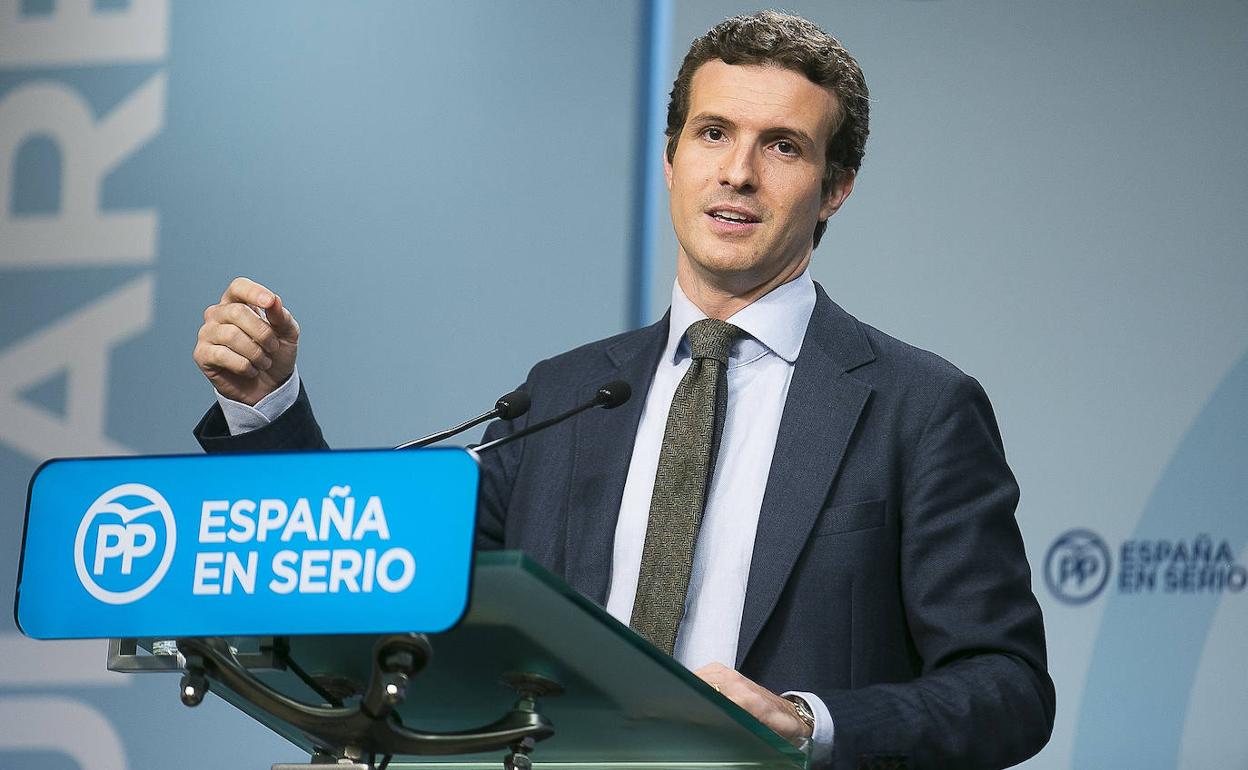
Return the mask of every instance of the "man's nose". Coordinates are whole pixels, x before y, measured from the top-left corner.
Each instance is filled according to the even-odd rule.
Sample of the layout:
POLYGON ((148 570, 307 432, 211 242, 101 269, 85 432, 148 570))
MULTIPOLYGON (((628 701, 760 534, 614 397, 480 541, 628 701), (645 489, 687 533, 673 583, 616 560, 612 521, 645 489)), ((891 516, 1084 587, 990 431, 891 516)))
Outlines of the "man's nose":
POLYGON ((724 157, 720 169, 720 182, 739 191, 749 191, 755 188, 757 181, 756 159, 753 147, 745 143, 740 143, 731 149, 724 157))

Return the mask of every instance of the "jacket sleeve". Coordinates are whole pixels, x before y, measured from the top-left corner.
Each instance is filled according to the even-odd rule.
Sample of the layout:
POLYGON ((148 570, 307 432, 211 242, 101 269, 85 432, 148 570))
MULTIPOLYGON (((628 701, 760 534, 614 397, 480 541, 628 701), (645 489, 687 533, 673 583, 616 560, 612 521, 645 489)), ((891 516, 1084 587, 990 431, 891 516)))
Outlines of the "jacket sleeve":
MULTIPOLYGON (((506 547, 506 514, 511 503, 512 493, 523 456, 527 439, 519 439, 487 451, 479 457, 481 471, 475 544, 477 550, 496 550, 506 547)), ((531 416, 530 412, 512 420, 497 420, 491 423, 481 439, 483 444, 509 435, 528 426, 531 416)), ((525 383, 518 388, 532 396, 541 364, 532 369, 525 383)))
POLYGON ((275 420, 266 426, 246 433, 231 435, 220 405, 214 404, 195 427, 193 434, 206 453, 231 453, 329 449, 313 413, 305 388, 301 382, 298 395, 294 403, 275 420))
POLYGON ((961 374, 937 398, 905 473, 902 505, 900 575, 905 615, 921 665, 921 675, 913 681, 820 693, 836 724, 832 763, 835 767, 1004 768, 1038 753, 1050 736, 1054 720, 1055 691, 1047 670, 1042 613, 1031 589, 1031 575, 1015 515, 1019 489, 1006 463, 998 428, 986 395, 976 380, 961 374))
MULTIPOLYGON (((272 423, 256 430, 236 435, 231 435, 220 405, 214 404, 195 427, 193 433, 202 448, 209 453, 232 453, 329 449, 314 415, 305 387, 301 384, 296 401, 272 423)), ((515 474, 523 449, 523 441, 518 441, 488 452, 481 457, 481 483, 478 501, 478 517, 476 547, 480 549, 497 549, 503 547, 503 525, 515 474)), ((484 441, 492 440, 523 427, 526 417, 511 421, 495 421, 486 432, 484 441)))

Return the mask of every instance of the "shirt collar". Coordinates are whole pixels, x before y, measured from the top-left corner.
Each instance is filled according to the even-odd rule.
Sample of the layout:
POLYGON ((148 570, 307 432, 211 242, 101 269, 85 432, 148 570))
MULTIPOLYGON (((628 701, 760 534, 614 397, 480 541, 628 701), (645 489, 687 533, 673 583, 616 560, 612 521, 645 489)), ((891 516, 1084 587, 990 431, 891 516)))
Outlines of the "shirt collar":
MULTIPOLYGON (((752 360, 768 350, 791 364, 795 363, 816 301, 814 285, 808 269, 795 279, 779 286, 739 311, 727 320, 750 335, 735 342, 730 355, 730 367, 737 360, 752 360)), ((692 323, 707 317, 684 293, 676 280, 673 285, 669 333, 663 360, 675 364, 690 356, 685 334, 692 323)))

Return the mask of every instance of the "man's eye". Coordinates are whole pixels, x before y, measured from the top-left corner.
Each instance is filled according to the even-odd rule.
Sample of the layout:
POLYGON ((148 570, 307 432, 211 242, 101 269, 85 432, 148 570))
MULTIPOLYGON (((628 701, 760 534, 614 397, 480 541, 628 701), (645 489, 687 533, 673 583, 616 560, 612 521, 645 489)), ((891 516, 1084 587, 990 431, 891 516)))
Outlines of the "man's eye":
POLYGON ((703 135, 708 139, 712 141, 721 141, 724 137, 724 132, 720 129, 715 127, 711 127, 704 130, 703 135))
POLYGON ((792 142, 781 140, 775 144, 776 149, 781 153, 785 155, 798 155, 798 148, 792 142))

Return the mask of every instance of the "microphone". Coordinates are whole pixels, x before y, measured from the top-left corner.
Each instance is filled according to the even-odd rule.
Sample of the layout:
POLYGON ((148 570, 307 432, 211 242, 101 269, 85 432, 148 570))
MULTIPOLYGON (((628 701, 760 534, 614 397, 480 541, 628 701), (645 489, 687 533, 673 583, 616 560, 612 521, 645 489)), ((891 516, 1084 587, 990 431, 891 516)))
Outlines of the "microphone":
POLYGON ((395 450, 420 448, 458 434, 484 422, 496 418, 511 420, 524 415, 530 409, 530 396, 522 390, 515 390, 499 398, 496 402, 494 409, 471 419, 455 427, 406 442, 394 447, 395 450))
POLYGON ((523 429, 473 448, 474 453, 478 454, 552 426, 586 410, 600 406, 606 409, 613 409, 627 402, 631 395, 631 387, 623 380, 614 380, 601 386, 591 400, 554 417, 528 426, 523 429))

